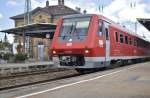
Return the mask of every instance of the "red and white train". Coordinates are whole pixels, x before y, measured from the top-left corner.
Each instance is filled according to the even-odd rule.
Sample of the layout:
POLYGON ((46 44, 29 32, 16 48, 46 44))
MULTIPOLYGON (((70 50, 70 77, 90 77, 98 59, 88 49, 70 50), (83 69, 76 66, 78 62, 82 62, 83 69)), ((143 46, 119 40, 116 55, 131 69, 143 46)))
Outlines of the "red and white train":
POLYGON ((77 71, 82 72, 86 70, 105 67, 112 66, 118 63, 122 63, 140 60, 150 57, 150 42, 147 41, 140 37, 135 34, 132 33, 125 28, 117 24, 103 16, 99 15, 92 14, 80 15, 82 14, 79 14, 75 15, 70 15, 62 17, 59 22, 57 26, 51 46, 52 55, 53 57, 53 61, 58 64, 59 67, 68 68, 75 68, 77 71))

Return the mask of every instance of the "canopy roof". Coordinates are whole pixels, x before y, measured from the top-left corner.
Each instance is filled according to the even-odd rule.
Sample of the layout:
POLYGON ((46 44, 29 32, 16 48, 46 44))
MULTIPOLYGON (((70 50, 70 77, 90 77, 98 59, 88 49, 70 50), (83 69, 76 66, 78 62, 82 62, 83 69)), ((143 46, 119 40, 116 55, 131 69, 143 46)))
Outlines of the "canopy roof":
POLYGON ((150 31, 150 19, 144 18, 138 18, 137 20, 145 27, 150 31))
POLYGON ((46 23, 37 23, 35 24, 31 24, 23 26, 12 28, 0 31, 1 32, 8 33, 8 34, 23 35, 25 33, 26 36, 37 37, 41 38, 45 38, 46 36, 46 34, 50 34, 51 39, 54 33, 56 28, 56 24, 46 23))

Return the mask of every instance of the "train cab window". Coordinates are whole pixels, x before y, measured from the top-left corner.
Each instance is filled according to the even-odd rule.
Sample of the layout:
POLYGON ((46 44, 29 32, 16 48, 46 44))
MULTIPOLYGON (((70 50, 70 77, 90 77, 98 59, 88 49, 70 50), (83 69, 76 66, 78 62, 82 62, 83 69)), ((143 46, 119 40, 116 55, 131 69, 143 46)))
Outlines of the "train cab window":
POLYGON ((128 44, 128 36, 125 36, 125 44, 128 44))
POLYGON ((109 40, 108 28, 105 28, 106 36, 106 40, 109 40))
POLYGON ((90 17, 86 17, 82 18, 83 17, 79 17, 77 18, 64 18, 63 20, 63 24, 62 22, 61 28, 59 34, 59 40, 62 41, 83 41, 86 37, 87 35, 90 22, 90 17))
POLYGON ((123 34, 120 34, 120 43, 123 43, 123 34))
POLYGON ((118 41, 118 32, 115 32, 115 37, 117 43, 118 41))
POLYGON ((108 29, 109 23, 105 21, 104 24, 104 31, 105 29, 104 33, 105 31, 106 40, 109 40, 109 33, 108 29))
POLYGON ((102 34, 102 20, 99 20, 98 27, 98 35, 101 36, 102 36, 103 32, 102 34))

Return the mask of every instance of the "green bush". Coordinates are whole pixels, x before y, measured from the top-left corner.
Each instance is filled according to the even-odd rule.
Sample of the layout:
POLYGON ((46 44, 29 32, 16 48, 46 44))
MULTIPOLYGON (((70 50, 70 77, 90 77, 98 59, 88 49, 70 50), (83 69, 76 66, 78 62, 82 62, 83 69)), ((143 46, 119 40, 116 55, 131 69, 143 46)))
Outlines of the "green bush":
POLYGON ((27 58, 27 54, 23 53, 19 53, 15 55, 15 60, 18 61, 25 61, 27 58))
POLYGON ((0 43, 0 50, 4 50, 5 49, 5 45, 2 43, 0 43))
POLYGON ((2 59, 7 60, 9 60, 12 56, 13 58, 13 54, 11 53, 5 53, 2 58, 2 59))

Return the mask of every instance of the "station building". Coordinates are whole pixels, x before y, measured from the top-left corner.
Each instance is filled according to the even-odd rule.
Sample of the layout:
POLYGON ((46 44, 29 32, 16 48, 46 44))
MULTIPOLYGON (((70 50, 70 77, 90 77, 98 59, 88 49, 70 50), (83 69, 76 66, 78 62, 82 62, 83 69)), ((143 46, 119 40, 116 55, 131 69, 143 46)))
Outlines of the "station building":
MULTIPOLYGON (((21 31, 27 30, 28 33, 30 33, 30 40, 31 51, 30 55, 36 60, 49 60, 50 58, 48 53, 50 44, 53 37, 51 36, 50 38, 46 38, 46 33, 49 32, 50 34, 54 34, 54 31, 59 18, 62 16, 73 14, 81 14, 79 10, 75 10, 66 6, 65 6, 64 2, 65 4, 64 0, 58 0, 58 4, 56 5, 50 6, 49 3, 51 2, 47 1, 46 2, 46 6, 42 8, 43 7, 38 7, 31 11, 30 13, 32 13, 31 19, 32 23, 31 25, 24 25, 24 13, 15 16, 9 17, 14 20, 15 28, 13 28, 1 31, 2 32, 11 34, 15 34, 14 38, 15 36, 14 42, 15 44, 19 44, 23 45, 25 44, 24 37, 25 39, 24 33, 26 33, 21 31), (34 36, 31 35, 33 34, 34 36), (52 29, 53 27, 53 31, 52 29)), ((148 18, 148 20, 142 19, 137 19, 140 23, 144 25, 148 30, 150 29, 149 24, 150 22, 148 18)))
MULTIPOLYGON (((36 24, 41 23, 45 24, 46 23, 51 23, 56 25, 58 21, 58 20, 61 16, 73 14, 79 14, 80 12, 71 8, 68 7, 64 5, 64 0, 58 0, 58 4, 56 5, 54 5, 50 6, 49 3, 51 2, 47 1, 46 2, 46 6, 42 8, 43 7, 38 7, 31 11, 32 16, 31 17, 32 24, 36 24)), ((49 46, 51 42, 52 39, 48 39, 45 37, 46 35, 42 38, 43 37, 36 38, 38 37, 30 37, 29 43, 30 43, 31 50, 31 54, 35 60, 49 60, 49 56, 48 52, 49 50, 49 46)), ((24 26, 24 13, 23 13, 15 16, 10 17, 10 18, 15 21, 14 22, 16 28, 19 27, 24 26)), ((15 35, 14 38, 14 43, 18 44, 22 44, 23 42, 23 36, 17 35, 15 35)), ((32 27, 33 26, 29 27, 32 28, 32 27)))

